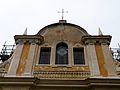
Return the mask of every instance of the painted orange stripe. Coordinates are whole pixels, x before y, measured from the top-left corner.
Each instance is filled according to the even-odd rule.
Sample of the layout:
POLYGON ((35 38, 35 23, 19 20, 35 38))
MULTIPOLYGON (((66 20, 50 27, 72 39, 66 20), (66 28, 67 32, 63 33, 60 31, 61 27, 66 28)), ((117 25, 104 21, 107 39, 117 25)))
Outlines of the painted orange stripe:
POLYGON ((109 76, 108 75, 107 69, 106 69, 105 65, 104 56, 103 52, 102 47, 100 44, 96 44, 95 46, 96 50, 96 54, 98 59, 98 63, 100 71, 100 74, 105 77, 109 76))
POLYGON ((23 74, 25 67, 26 61, 28 57, 30 46, 30 45, 31 44, 28 43, 24 44, 22 52, 19 63, 17 70, 16 75, 21 76, 23 74))

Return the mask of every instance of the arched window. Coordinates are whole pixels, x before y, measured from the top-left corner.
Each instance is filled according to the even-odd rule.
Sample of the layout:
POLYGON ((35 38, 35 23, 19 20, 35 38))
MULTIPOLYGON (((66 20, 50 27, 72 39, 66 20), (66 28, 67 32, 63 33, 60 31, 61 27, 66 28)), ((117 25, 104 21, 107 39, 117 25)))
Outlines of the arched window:
POLYGON ((68 64, 68 46, 64 43, 59 43, 56 47, 56 57, 55 64, 68 64))

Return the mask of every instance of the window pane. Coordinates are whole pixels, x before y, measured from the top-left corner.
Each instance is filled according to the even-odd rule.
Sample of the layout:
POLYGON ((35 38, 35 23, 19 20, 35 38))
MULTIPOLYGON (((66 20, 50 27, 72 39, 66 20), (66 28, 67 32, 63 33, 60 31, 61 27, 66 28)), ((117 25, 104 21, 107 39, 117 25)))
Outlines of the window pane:
POLYGON ((39 64, 50 64, 50 57, 51 49, 49 48, 41 48, 40 57, 39 64))
POLYGON ((74 64, 85 64, 84 57, 84 52, 83 48, 75 48, 73 49, 74 55, 74 64))
POLYGON ((56 59, 55 64, 68 64, 68 48, 66 44, 62 43, 61 43, 57 45, 56 50, 56 59))

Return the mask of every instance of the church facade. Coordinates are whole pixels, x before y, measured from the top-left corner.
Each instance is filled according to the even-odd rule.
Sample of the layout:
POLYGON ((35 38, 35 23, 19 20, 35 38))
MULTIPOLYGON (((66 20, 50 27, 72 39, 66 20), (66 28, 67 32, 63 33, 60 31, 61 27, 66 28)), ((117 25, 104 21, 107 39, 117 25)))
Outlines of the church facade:
POLYGON ((16 44, 16 48, 14 52, 11 57, 0 65, 0 90, 119 90, 120 86, 120 77, 118 73, 120 69, 119 68, 116 64, 120 64, 118 61, 114 62, 111 51, 109 47, 111 40, 112 37, 109 35, 90 35, 86 30, 79 26, 71 23, 67 23, 67 21, 65 20, 61 20, 57 23, 51 24, 46 26, 39 31, 36 35, 16 35, 14 36, 16 44))

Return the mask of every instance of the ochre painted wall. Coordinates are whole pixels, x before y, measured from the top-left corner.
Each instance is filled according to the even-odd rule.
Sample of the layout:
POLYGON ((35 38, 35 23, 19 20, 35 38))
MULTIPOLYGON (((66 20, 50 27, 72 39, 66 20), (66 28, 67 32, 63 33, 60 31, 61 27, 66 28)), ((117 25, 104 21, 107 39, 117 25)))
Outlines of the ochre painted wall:
POLYGON ((25 68, 26 62, 26 61, 28 57, 30 46, 30 44, 29 43, 25 43, 23 47, 22 53, 20 59, 19 64, 17 70, 16 75, 21 76, 23 73, 25 68))
POLYGON ((106 70, 105 63, 104 56, 101 44, 97 43, 96 44, 95 46, 97 58, 98 59, 98 63, 100 71, 100 74, 105 77, 109 76, 108 75, 107 68, 106 70))

